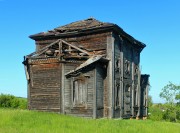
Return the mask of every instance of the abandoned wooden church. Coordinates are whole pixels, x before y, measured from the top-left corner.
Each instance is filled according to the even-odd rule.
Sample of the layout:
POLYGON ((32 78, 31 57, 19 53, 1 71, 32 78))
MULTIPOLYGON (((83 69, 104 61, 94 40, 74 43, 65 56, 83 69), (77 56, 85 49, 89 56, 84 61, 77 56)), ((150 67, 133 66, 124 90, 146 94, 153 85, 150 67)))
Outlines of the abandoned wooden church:
POLYGON ((28 108, 32 110, 49 111, 85 117, 98 118, 106 117, 109 118, 128 118, 147 117, 147 103, 149 83, 149 75, 141 75, 140 66, 140 53, 146 45, 135 39, 124 31, 118 25, 111 23, 107 23, 101 22, 93 18, 91 18, 84 20, 75 22, 62 26, 61 26, 49 31, 36 34, 29 37, 35 41, 36 45, 36 51, 26 56, 23 63, 25 67, 26 75, 28 86, 28 108))

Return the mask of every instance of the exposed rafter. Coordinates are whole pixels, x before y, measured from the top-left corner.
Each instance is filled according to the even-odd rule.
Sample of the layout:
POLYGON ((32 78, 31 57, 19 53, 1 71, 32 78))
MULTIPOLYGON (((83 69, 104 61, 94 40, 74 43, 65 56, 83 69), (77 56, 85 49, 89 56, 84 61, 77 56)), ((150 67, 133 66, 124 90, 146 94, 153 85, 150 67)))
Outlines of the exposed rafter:
POLYGON ((52 43, 48 45, 36 52, 34 52, 26 56, 26 58, 34 58, 35 56, 35 58, 45 53, 45 52, 49 52, 48 51, 52 46, 57 45, 58 45, 59 49, 55 51, 57 52, 58 50, 59 54, 62 54, 63 50, 62 52, 62 45, 66 45, 76 50, 77 51, 81 52, 80 56, 81 54, 81 56, 85 55, 92 56, 90 55, 94 55, 85 50, 80 48, 79 47, 69 43, 61 39, 59 39, 57 40, 52 43))

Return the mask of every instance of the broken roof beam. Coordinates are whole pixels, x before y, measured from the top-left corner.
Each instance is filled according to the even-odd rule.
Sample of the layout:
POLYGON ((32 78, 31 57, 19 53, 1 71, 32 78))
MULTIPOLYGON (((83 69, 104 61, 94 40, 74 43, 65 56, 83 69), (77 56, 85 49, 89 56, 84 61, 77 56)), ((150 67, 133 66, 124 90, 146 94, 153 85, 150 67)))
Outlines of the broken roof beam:
POLYGON ((50 47, 54 45, 60 41, 60 39, 57 40, 48 45, 44 47, 38 51, 32 53, 26 56, 29 57, 30 57, 34 55, 38 56, 42 54, 44 52, 50 47))
POLYGON ((75 56, 71 55, 73 56, 63 56, 64 59, 89 59, 91 57, 89 56, 75 56))
MULTIPOLYGON (((38 51, 32 53, 26 56, 26 58, 37 56, 41 55, 42 54, 49 49, 49 48, 58 43, 59 47, 60 48, 58 49, 62 48, 62 45, 63 44, 69 45, 68 46, 73 48, 77 50, 78 51, 82 52, 81 55, 89 55, 87 56, 93 55, 91 53, 87 52, 87 51, 80 48, 76 46, 65 41, 61 39, 59 39, 50 44, 46 46, 38 51)), ((61 49, 61 51, 62 53, 62 50, 63 49, 61 49)))
POLYGON ((84 50, 83 50, 80 48, 65 41, 61 39, 59 40, 61 41, 65 44, 69 46, 82 52, 88 55, 93 55, 88 52, 84 50))

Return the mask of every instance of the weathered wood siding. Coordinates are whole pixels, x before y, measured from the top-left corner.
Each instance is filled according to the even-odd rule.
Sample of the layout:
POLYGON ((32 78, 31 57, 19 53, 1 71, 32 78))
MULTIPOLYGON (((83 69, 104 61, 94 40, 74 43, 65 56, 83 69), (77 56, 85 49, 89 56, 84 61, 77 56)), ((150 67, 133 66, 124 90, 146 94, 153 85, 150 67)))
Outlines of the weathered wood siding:
POLYGON ((123 50, 124 60, 123 58, 124 64, 124 74, 123 72, 124 78, 124 88, 123 86, 124 92, 124 97, 123 95, 124 103, 124 116, 126 117, 130 116, 135 117, 138 115, 138 111, 140 108, 139 102, 140 98, 140 81, 139 83, 140 78, 139 62, 140 57, 139 56, 140 54, 138 49, 132 44, 127 40, 125 39, 123 39, 123 50), (128 91, 127 93, 127 86, 129 86, 130 87, 128 91), (127 98, 126 94, 129 93, 130 96, 128 97, 127 98), (128 101, 130 102, 127 102, 128 101))
POLYGON ((30 79, 29 98, 30 102, 29 103, 29 109, 36 110, 48 111, 59 112, 60 110, 60 91, 61 79, 60 75, 61 71, 61 64, 57 63, 52 63, 54 64, 42 64, 30 65, 30 75, 31 79, 30 79))
POLYGON ((104 112, 104 96, 103 98, 104 94, 104 86, 103 84, 105 83, 103 82, 104 80, 105 75, 104 72, 102 65, 103 67, 103 64, 99 64, 96 68, 95 72, 96 76, 95 74, 96 78, 95 79, 96 86, 95 91, 96 89, 96 100, 95 98, 96 102, 96 118, 101 118, 105 115, 103 114, 104 112))
POLYGON ((109 35, 107 38, 107 58, 109 58, 110 59, 108 63, 107 70, 107 80, 106 78, 107 86, 107 110, 108 118, 113 118, 114 116, 114 37, 112 36, 112 32, 110 37, 109 35))
POLYGON ((118 36, 114 35, 115 40, 114 41, 114 100, 113 98, 114 106, 114 117, 116 118, 120 118, 120 110, 122 110, 121 107, 122 109, 121 104, 122 104, 121 95, 122 92, 120 83, 121 81, 121 57, 122 59, 121 54, 121 42, 118 36))
POLYGON ((137 48, 130 42, 125 38, 116 34, 113 34, 114 38, 115 38, 114 45, 114 93, 114 116, 115 118, 124 117, 128 117, 137 115, 138 110, 139 106, 138 103, 140 96, 136 94, 139 94, 139 53, 137 48), (119 106, 117 103, 117 98, 119 98, 119 106))
POLYGON ((48 45, 58 39, 62 39, 69 43, 74 44, 76 46, 89 50, 97 50, 101 49, 104 50, 106 49, 107 41, 107 37, 109 34, 109 32, 104 32, 106 33, 97 33, 88 35, 84 35, 72 37, 65 37, 53 39, 50 39, 36 40, 36 50, 38 50, 48 45))
POLYGON ((137 117, 147 115, 147 89, 140 86, 141 78, 141 73, 139 67, 141 50, 145 47, 145 45, 124 32, 123 30, 116 25, 108 23, 102 23, 91 18, 86 20, 69 24, 65 26, 59 27, 51 31, 30 36, 30 38, 34 39, 36 43, 36 51, 25 57, 24 65, 26 65, 26 74, 30 74, 30 79, 27 75, 28 87, 28 103, 29 109, 59 112, 64 114, 68 114, 78 116, 96 118, 100 118, 104 117, 111 118, 124 118, 137 117), (93 60, 95 63, 88 64, 89 58, 97 58, 93 55, 97 55, 98 60, 93 60), (79 66, 83 68, 75 69, 79 66), (76 70, 73 73, 72 70, 76 70))
MULTIPOLYGON (((87 117, 93 117, 93 102, 94 84, 94 70, 91 70, 85 73, 83 73, 79 76, 84 76, 86 77, 87 93, 87 103, 86 101, 85 106, 73 106, 73 102, 72 95, 73 91, 72 90, 72 79, 73 77, 68 78, 64 77, 64 94, 64 112, 65 114, 69 114, 78 116, 87 117)), ((77 67, 77 64, 76 64, 66 63, 68 64, 64 64, 64 72, 66 73, 72 70, 77 67)), ((77 78, 78 78, 78 76, 74 77, 77 78)))
POLYGON ((112 106, 112 100, 111 102, 112 96, 112 90, 110 88, 112 84, 111 79, 112 81, 113 76, 112 75, 112 64, 113 66, 112 62, 113 64, 112 60, 113 61, 112 57, 113 55, 112 51, 114 42, 114 37, 113 39, 112 34, 111 32, 107 34, 106 39, 106 54, 108 59, 110 59, 110 60, 106 65, 107 67, 105 71, 104 86, 104 96, 103 101, 104 99, 103 103, 104 101, 104 117, 111 118, 112 116, 111 108, 112 106))
MULTIPOLYGON (((105 33, 98 32, 100 33, 96 33, 87 35, 76 36, 57 38, 52 38, 42 39, 36 40, 36 51, 37 51, 55 41, 58 39, 62 39, 69 43, 87 50, 95 51, 98 50, 102 50, 105 54, 107 47, 107 36, 111 36, 112 35, 108 32, 103 32, 105 33)), ((77 114, 87 116, 91 116, 92 118, 93 98, 94 80, 93 78, 95 77, 91 77, 88 81, 88 98, 87 107, 88 107, 85 111, 84 109, 84 114, 82 113, 83 111, 83 109, 77 108, 73 108, 73 110, 71 106, 72 100, 71 95, 71 79, 66 79, 64 76, 64 88, 61 88, 65 90, 60 92, 65 94, 61 94, 60 101, 62 101, 61 105, 57 105, 62 107, 60 112, 70 114, 77 114), (79 110, 82 110, 80 113, 79 113, 79 110)), ((80 64, 77 65, 75 62, 75 65, 69 64, 62 64, 64 65, 64 69, 62 70, 64 74, 72 70, 80 64)), ((107 94, 106 96, 104 104, 106 104, 106 113, 107 111, 107 103, 108 93, 105 94, 107 94)), ((104 83, 104 85, 102 84, 104 86, 108 89, 104 83)), ((109 50, 106 51, 109 52, 109 50)), ((92 76, 92 71, 91 74, 92 76)), ((31 87, 30 90, 32 89, 31 87)), ((31 96, 30 99, 32 98, 31 96)), ((102 112, 101 115, 103 114, 102 112)))
POLYGON ((146 102, 147 100, 146 96, 147 98, 146 94, 147 92, 146 91, 147 87, 141 87, 141 92, 140 97, 141 101, 140 99, 141 104, 139 105, 141 105, 140 108, 140 116, 143 117, 148 115, 146 114, 147 112, 146 110, 147 108, 146 102))
POLYGON ((140 116, 142 117, 146 117, 148 114, 147 110, 148 108, 148 98, 149 84, 149 75, 144 74, 146 75, 141 75, 141 88, 140 101, 141 105, 140 103, 140 110, 141 108, 140 112, 140 116))

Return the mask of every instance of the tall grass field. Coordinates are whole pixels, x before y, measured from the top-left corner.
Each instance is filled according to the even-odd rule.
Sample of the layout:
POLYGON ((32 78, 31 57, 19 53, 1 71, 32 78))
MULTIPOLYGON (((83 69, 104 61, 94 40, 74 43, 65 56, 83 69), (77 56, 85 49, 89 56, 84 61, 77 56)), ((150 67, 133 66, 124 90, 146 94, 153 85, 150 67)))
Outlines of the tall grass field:
POLYGON ((39 112, 33 111, 24 110, 16 109, 4 109, 0 108, 0 133, 102 133, 117 133, 115 132, 122 133, 131 133, 129 132, 136 133, 180 133, 180 124, 178 123, 162 122, 147 120, 131 120, 109 119, 95 119, 97 120, 92 119, 82 118, 64 115, 52 113, 39 112))

